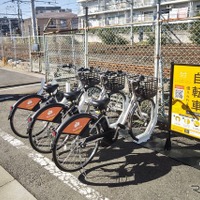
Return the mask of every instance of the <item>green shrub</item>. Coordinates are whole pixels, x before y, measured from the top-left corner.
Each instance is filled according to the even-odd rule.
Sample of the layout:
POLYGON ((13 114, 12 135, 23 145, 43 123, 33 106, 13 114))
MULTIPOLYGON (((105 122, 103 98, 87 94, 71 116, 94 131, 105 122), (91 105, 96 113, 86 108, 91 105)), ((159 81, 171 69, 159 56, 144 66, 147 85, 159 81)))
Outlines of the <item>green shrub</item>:
MULTIPOLYGON (((161 34, 161 45, 166 45, 168 43, 174 43, 172 39, 167 37, 165 34, 161 34)), ((156 44, 155 43, 155 34, 154 33, 150 34, 152 33, 147 33, 147 44, 152 45, 156 44)))
POLYGON ((128 41, 124 38, 122 36, 118 35, 113 31, 115 30, 109 29, 102 29, 98 31, 98 35, 101 39, 104 44, 110 44, 123 45, 128 44, 128 41))
POLYGON ((191 26, 189 31, 190 35, 190 39, 194 45, 195 44, 200 45, 200 20, 196 20, 198 21, 193 22, 191 26))

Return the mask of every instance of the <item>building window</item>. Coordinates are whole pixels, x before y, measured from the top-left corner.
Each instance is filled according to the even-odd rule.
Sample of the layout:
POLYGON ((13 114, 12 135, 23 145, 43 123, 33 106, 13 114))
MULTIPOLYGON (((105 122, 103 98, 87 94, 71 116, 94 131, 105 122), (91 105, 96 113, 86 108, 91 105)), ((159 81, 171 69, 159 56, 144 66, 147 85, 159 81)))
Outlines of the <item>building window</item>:
POLYGON ((166 20, 168 20, 169 16, 170 9, 162 9, 161 12, 161 19, 166 20))
POLYGON ((115 17, 113 16, 109 16, 111 17, 107 17, 107 23, 105 24, 110 25, 116 24, 115 23, 115 17))
POLYGON ((61 29, 62 28, 66 28, 67 27, 67 23, 65 19, 61 19, 60 22, 61 29))
POLYGON ((125 18, 125 16, 123 15, 118 15, 118 24, 121 24, 119 25, 124 24, 125 18))
POLYGON ((56 21, 55 20, 51 20, 51 22, 49 24, 49 28, 56 28, 56 21))
POLYGON ((197 5, 196 8, 196 13, 194 14, 199 15, 200 15, 200 5, 197 5))
POLYGON ((153 11, 148 11, 144 12, 144 21, 152 21, 153 19, 153 11))

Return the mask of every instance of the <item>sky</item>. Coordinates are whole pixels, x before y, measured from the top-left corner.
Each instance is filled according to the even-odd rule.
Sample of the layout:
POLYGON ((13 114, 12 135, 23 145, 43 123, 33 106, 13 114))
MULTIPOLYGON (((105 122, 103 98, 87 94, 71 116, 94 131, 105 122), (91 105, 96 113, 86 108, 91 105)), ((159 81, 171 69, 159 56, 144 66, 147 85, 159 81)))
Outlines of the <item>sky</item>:
MULTIPOLYGON (((22 11, 22 18, 25 19, 31 17, 31 0, 14 0, 14 2, 11 1, 13 0, 0 0, 0 18, 6 16, 12 18, 17 18, 17 1, 21 2, 20 3, 20 8, 22 11)), ((78 14, 78 5, 77 0, 35 0, 35 7, 40 6, 59 6, 63 9, 70 8, 68 9, 72 9, 72 12, 78 14)))

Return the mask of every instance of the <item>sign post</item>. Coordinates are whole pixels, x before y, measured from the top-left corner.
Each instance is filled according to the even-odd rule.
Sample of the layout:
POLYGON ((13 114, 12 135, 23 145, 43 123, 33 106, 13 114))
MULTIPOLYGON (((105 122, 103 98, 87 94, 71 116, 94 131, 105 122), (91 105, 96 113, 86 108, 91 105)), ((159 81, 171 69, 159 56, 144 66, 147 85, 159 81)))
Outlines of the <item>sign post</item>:
POLYGON ((169 131, 175 132, 199 139, 200 139, 200 66, 196 65, 186 65, 176 64, 172 63, 171 84, 171 88, 169 116, 169 131))

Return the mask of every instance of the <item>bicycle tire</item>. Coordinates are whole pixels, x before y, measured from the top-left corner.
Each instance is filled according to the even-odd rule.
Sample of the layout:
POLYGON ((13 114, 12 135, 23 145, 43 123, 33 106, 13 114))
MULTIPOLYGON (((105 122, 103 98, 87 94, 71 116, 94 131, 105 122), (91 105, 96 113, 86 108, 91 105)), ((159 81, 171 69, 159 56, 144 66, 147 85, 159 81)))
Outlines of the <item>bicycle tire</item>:
POLYGON ((88 96, 89 98, 98 99, 102 90, 100 87, 96 86, 91 86, 93 87, 89 87, 87 90, 88 96))
POLYGON ((139 109, 137 106, 133 113, 131 117, 129 115, 129 127, 131 127, 133 135, 137 137, 150 131, 152 123, 154 116, 155 103, 154 102, 152 99, 145 99, 139 102, 139 109), (141 110, 141 112, 138 111, 141 110))
POLYGON ((41 153, 51 153, 51 149, 54 138, 55 138, 53 134, 54 131, 62 121, 62 116, 61 112, 65 109, 65 105, 58 103, 53 103, 55 104, 50 104, 45 106, 39 110, 33 115, 31 123, 30 123, 28 131, 29 141, 33 149, 41 153), (47 119, 45 118, 49 115, 47 114, 52 112, 55 115, 53 119, 47 119))
POLYGON ((102 91, 102 89, 100 87, 96 86, 90 86, 92 87, 88 87, 86 90, 87 95, 85 95, 83 94, 80 99, 80 103, 82 101, 84 101, 84 104, 82 108, 82 111, 87 112, 91 111, 90 112, 94 111, 94 109, 90 106, 90 102, 91 100, 95 100, 99 99, 100 95, 102 91), (81 99, 84 98, 85 98, 86 96, 86 99, 81 99))
POLYGON ((110 101, 108 105, 108 107, 106 113, 108 117, 110 123, 115 123, 118 119, 121 114, 125 108, 126 97, 124 93, 119 91, 117 92, 116 92, 109 94, 110 101))
POLYGON ((20 99, 13 105, 8 118, 10 121, 10 126, 13 132, 18 136, 24 138, 28 138, 27 130, 28 126, 28 121, 29 117, 33 115, 37 109, 38 110, 40 108, 40 104, 43 100, 42 101, 43 97, 39 95, 29 95, 25 97, 23 97, 20 99), (25 108, 23 108, 24 104, 24 102, 28 102, 30 100, 34 100, 32 99, 37 99, 33 108, 29 109, 25 108))
POLYGON ((81 146, 80 143, 84 141, 87 137, 92 135, 99 134, 99 130, 98 126, 94 125, 97 120, 98 119, 94 119, 94 116, 87 114, 80 114, 78 115, 73 117, 69 119, 69 121, 60 127, 58 128, 60 129, 57 133, 56 139, 55 139, 53 147, 53 158, 54 162, 59 169, 66 172, 72 172, 80 170, 84 167, 92 160, 96 153, 99 145, 99 141, 94 141, 90 142, 85 145, 81 146), (88 117, 92 119, 87 125, 87 127, 83 134, 77 135, 67 134, 62 131, 68 126, 68 125, 81 118, 83 117, 88 117))

